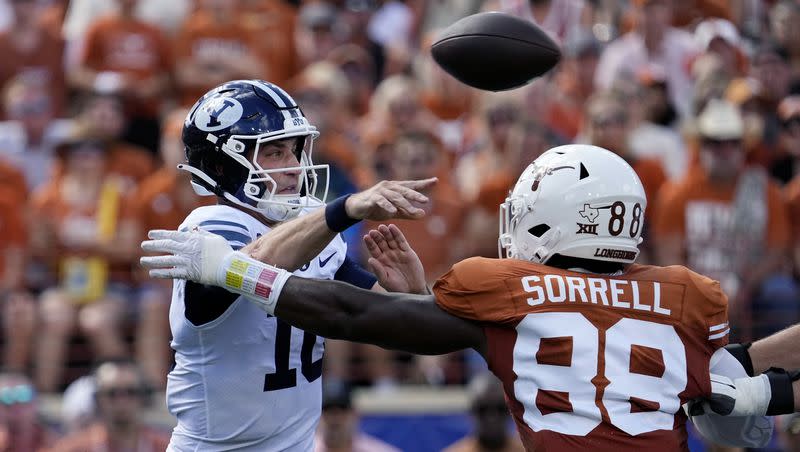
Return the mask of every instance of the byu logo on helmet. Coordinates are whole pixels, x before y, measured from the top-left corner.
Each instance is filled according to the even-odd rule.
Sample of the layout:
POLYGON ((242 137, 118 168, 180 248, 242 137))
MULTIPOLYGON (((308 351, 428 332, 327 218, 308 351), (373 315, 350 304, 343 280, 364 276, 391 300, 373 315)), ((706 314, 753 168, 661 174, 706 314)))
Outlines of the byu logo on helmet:
POLYGON ((242 116, 243 112, 243 108, 240 102, 234 98, 230 97, 214 97, 205 102, 195 113, 195 124, 200 130, 210 132, 224 129, 236 123, 242 116))

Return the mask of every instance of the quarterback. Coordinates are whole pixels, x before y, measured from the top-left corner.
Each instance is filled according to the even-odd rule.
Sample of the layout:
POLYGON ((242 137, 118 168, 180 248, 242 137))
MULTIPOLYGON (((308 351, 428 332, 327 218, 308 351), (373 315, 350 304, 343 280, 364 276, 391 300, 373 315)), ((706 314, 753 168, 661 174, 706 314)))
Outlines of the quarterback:
MULTIPOLYGON (((435 183, 435 179, 420 181, 381 182, 368 190, 324 204, 327 188, 327 165, 313 165, 311 158, 312 144, 318 133, 292 99, 281 87, 259 80, 237 80, 220 85, 202 96, 188 113, 182 133, 187 162, 178 167, 191 173, 191 183, 198 194, 218 197, 218 205, 200 207, 189 214, 179 229, 204 231, 223 241, 229 249, 241 249, 305 277, 344 281, 365 289, 427 292, 421 265, 413 252, 404 254, 406 260, 378 259, 379 280, 346 257, 346 244, 339 233, 360 219, 415 218, 425 213, 417 205, 428 199, 417 191, 435 183), (415 281, 404 276, 420 275, 415 281)), ((197 282, 175 280, 169 316, 176 364, 167 381, 167 406, 178 421, 169 445, 169 451, 307 451, 312 449, 313 435, 320 416, 323 339, 262 311, 235 292, 197 282)), ((270 277, 269 273, 245 274, 234 276, 227 283, 245 290, 258 280, 257 294, 270 277)))
POLYGON ((738 382, 756 402, 737 393, 721 394, 730 414, 757 414, 746 417, 699 415, 696 424, 713 440, 730 445, 759 446, 768 442, 773 424, 763 415, 776 408, 769 403, 770 381, 766 376, 746 386, 741 378, 748 378, 741 364, 723 348, 728 342, 727 299, 716 282, 682 267, 656 267, 635 264, 643 225, 646 201, 640 180, 628 163, 608 150, 588 145, 569 145, 550 149, 527 167, 500 210, 499 259, 470 258, 456 264, 434 284, 432 295, 373 294, 344 283, 303 279, 230 248, 224 240, 204 232, 151 231, 152 241, 143 243, 143 248, 169 255, 141 259, 153 277, 186 279, 223 287, 250 300, 252 305, 297 327, 321 336, 370 343, 420 354, 440 354, 471 347, 480 353, 504 385, 508 406, 527 450, 688 450, 684 403, 715 395, 713 373, 738 382), (229 283, 239 277, 249 282, 246 288, 229 283))

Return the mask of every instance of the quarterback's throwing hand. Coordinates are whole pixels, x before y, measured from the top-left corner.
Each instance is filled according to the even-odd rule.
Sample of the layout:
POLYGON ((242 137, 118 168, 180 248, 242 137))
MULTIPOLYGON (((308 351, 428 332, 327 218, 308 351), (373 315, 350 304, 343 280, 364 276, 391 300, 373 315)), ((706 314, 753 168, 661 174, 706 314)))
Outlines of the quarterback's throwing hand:
POLYGON ((422 180, 400 181, 382 181, 368 189, 353 195, 346 201, 345 208, 348 216, 353 219, 378 221, 390 219, 417 219, 425 216, 425 211, 418 206, 428 203, 428 198, 418 191, 430 188, 438 181, 436 177, 422 180))
POLYGON ((140 259, 141 265, 148 269, 151 277, 158 278, 186 279, 203 284, 221 285, 219 268, 227 255, 234 252, 226 240, 222 237, 197 228, 190 232, 186 232, 163 230, 151 230, 147 236, 152 240, 144 241, 141 245, 142 249, 148 252, 165 254, 157 256, 145 256, 140 259))

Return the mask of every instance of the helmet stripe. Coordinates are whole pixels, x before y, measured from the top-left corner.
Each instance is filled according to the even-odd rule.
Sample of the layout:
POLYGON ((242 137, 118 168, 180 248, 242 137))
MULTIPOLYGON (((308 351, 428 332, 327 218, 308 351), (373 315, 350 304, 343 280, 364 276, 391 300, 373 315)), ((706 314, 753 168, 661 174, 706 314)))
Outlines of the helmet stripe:
POLYGON ((270 96, 279 108, 285 119, 289 119, 291 115, 289 111, 285 108, 295 105, 293 104, 287 105, 285 99, 280 96, 276 91, 266 84, 256 80, 247 80, 246 82, 251 84, 259 89, 260 89, 270 96))
POLYGON ((283 98, 287 106, 296 106, 297 104, 291 96, 284 90, 280 87, 270 82, 265 83, 274 90, 277 94, 283 98))

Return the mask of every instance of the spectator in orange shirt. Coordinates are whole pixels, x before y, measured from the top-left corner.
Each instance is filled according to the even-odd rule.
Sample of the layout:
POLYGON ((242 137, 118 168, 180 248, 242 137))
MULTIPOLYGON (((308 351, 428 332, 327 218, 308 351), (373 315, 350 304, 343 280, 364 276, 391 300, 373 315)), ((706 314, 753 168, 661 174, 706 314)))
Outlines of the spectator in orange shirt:
POLYGON ((510 414, 506 405, 505 394, 501 382, 494 376, 487 372, 474 378, 470 383, 468 389, 470 397, 470 411, 473 421, 473 433, 446 448, 443 452, 482 452, 486 451, 505 452, 523 452, 524 448, 516 433, 509 430, 510 414))
POLYGON ((106 171, 106 158, 103 147, 92 141, 78 141, 65 146, 63 175, 36 192, 33 197, 33 243, 38 252, 58 275, 58 284, 43 294, 39 304, 42 326, 37 345, 36 372, 37 387, 43 391, 50 392, 58 389, 66 355, 66 345, 76 323, 90 341, 99 357, 113 357, 126 355, 120 327, 123 309, 131 281, 131 268, 134 258, 138 253, 136 228, 129 216, 129 204, 116 177, 106 171))
MULTIPOLYGON (((40 86, 55 115, 63 114, 67 95, 64 74, 64 41, 56 32, 46 29, 40 22, 43 10, 41 3, 34 0, 16 0, 10 2, 15 20, 11 28, 0 33, 0 54, 3 58, 3 62, 0 66, 0 86, 6 85, 12 78, 19 77, 40 86)), ((7 112, 1 111, 0 117, 5 117, 7 112)))
POLYGON ((159 127, 158 118, 168 86, 172 64, 170 53, 170 45, 160 29, 136 18, 134 12, 138 0, 119 0, 119 14, 102 18, 93 23, 86 32, 79 62, 69 75, 72 83, 83 90, 119 94, 124 97, 129 120, 126 139, 156 153, 159 137, 159 127))
POLYGON ((167 433, 144 424, 143 414, 151 396, 152 389, 147 386, 146 379, 134 362, 126 360, 112 360, 99 363, 94 373, 96 388, 95 396, 99 418, 97 422, 57 442, 47 452, 85 452, 89 451, 122 452, 132 451, 141 452, 160 452, 166 450, 170 439, 167 433))
POLYGON ((682 181, 665 185, 659 194, 654 213, 654 237, 660 265, 683 264, 718 281, 730 300, 731 324, 739 339, 744 341, 765 336, 799 320, 798 289, 790 277, 781 273, 789 243, 789 227, 785 206, 779 188, 771 181, 763 167, 745 165, 745 157, 742 145, 743 123, 739 109, 726 101, 711 99, 696 121, 700 147, 698 171, 690 171, 682 181))
POLYGON ((238 0, 198 0, 196 10, 184 23, 175 41, 176 77, 182 106, 190 106, 208 90, 224 81, 247 78, 270 79, 272 75, 258 54, 259 47, 256 40, 269 38, 258 33, 254 33, 239 21, 237 10, 238 0))
MULTIPOLYGON (((139 185, 132 201, 134 215, 140 240, 146 238, 147 231, 154 229, 176 229, 191 211, 202 205, 215 204, 215 199, 211 197, 202 198, 195 193, 186 179, 186 174, 179 171, 177 165, 186 161, 181 136, 182 127, 187 111, 180 109, 171 113, 166 119, 161 142, 160 153, 163 164, 158 170, 139 185)), ((139 292, 138 314, 135 338, 135 356, 148 379, 150 384, 157 388, 163 388, 166 383, 166 376, 171 358, 167 344, 169 328, 168 315, 172 289, 172 284, 145 277, 139 292)))

